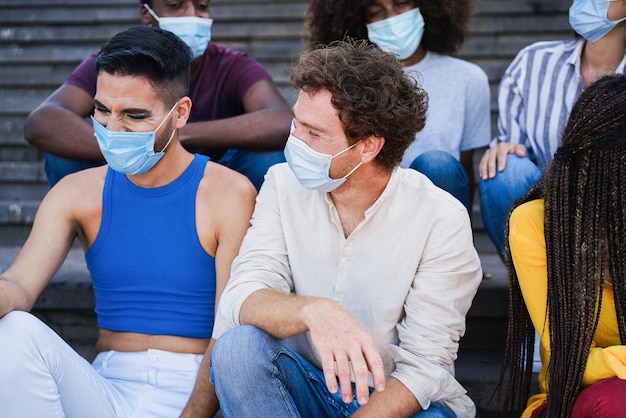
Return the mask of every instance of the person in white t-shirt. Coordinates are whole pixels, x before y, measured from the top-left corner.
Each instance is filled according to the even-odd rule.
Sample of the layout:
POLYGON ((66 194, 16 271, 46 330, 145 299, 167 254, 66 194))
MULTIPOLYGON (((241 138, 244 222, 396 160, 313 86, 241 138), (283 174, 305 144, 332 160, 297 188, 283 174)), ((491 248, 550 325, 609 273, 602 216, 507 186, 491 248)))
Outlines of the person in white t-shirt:
POLYGON ((465 40, 472 11, 471 0, 444 0, 436 1, 414 0, 368 0, 364 2, 351 0, 342 0, 330 2, 326 0, 312 0, 306 16, 311 48, 347 37, 358 39, 367 39, 385 50, 396 54, 407 72, 416 78, 429 97, 429 106, 425 128, 416 135, 416 139, 405 152, 401 166, 414 168, 426 175, 436 185, 449 192, 463 203, 470 210, 475 188, 475 178, 473 166, 473 154, 475 149, 487 146, 490 140, 490 93, 487 75, 478 65, 450 56, 459 50, 465 40))

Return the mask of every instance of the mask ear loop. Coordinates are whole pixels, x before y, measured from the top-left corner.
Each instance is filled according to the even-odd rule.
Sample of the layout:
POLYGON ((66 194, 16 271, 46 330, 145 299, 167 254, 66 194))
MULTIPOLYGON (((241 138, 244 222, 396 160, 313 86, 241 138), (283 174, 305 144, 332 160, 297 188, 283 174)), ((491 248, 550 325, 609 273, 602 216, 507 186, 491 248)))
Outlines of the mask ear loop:
MULTIPOLYGON (((161 127, 165 122, 172 112, 176 107, 178 105, 178 101, 177 101, 165 117, 161 122, 154 132, 156 133, 161 127)), ((166 144, 160 152, 163 153, 168 146, 173 138, 176 129, 174 128, 170 137, 166 144)))
POLYGON ((160 22, 160 17, 156 15, 156 14, 147 3, 144 3, 143 5, 144 7, 152 16, 157 22, 160 22))
MULTIPOLYGON (((331 159, 332 159, 348 151, 353 148, 362 141, 361 139, 344 150, 332 156, 331 159)), ((346 179, 358 169, 363 163, 361 160, 348 174, 347 174, 342 178, 346 179)))

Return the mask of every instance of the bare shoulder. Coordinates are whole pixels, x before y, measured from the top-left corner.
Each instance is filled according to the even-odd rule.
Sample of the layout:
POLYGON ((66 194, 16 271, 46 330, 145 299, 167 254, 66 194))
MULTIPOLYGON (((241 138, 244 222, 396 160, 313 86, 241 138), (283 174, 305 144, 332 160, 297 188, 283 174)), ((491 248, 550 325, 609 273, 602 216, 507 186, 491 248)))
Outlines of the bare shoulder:
POLYGON ((92 200, 95 196, 99 202, 101 197, 107 170, 107 166, 101 166, 73 173, 60 180, 51 190, 51 192, 56 190, 58 194, 68 199, 80 197, 79 201, 92 200))
POLYGON ((198 197, 210 204, 220 202, 220 206, 227 204, 238 204, 249 202, 254 202, 256 195, 256 190, 247 177, 233 170, 219 164, 209 161, 206 166, 198 191, 198 197))
POLYGON ((216 256, 218 244, 220 248, 231 249, 234 255, 238 249, 242 238, 249 225, 254 205, 256 194, 256 190, 250 181, 242 174, 213 162, 208 161, 198 189, 196 200, 196 224, 200 241, 204 249, 210 254, 216 256))
POLYGON ((100 214, 102 205, 102 193, 106 174, 107 166, 102 166, 81 171, 68 175, 59 181, 48 193, 44 201, 48 200, 52 204, 62 206, 68 215, 80 224, 84 223, 86 219, 91 219, 94 214, 100 214))

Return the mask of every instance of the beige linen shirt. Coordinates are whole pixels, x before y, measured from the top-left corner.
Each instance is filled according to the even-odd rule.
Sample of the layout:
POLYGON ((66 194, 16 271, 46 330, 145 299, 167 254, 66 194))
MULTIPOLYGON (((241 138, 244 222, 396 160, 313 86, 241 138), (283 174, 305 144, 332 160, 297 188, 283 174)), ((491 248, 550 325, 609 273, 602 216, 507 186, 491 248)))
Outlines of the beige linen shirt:
MULTIPOLYGON (((472 231, 467 211, 454 197, 433 185, 424 175, 412 169, 395 168, 383 193, 365 213, 365 218, 346 239, 330 194, 303 188, 284 162, 269 169, 257 199, 251 226, 233 263, 230 280, 221 298, 213 335, 216 339, 225 331, 238 325, 240 306, 250 294, 260 289, 270 289, 304 295, 330 298, 343 306, 370 332, 384 361, 385 375, 397 378, 412 392, 425 410, 431 402, 442 401, 460 418, 475 416, 475 406, 453 374, 459 341, 465 331, 465 318, 482 277, 480 261, 473 245, 472 231)), ((288 339, 287 343, 320 369, 321 364, 307 332, 288 339)))

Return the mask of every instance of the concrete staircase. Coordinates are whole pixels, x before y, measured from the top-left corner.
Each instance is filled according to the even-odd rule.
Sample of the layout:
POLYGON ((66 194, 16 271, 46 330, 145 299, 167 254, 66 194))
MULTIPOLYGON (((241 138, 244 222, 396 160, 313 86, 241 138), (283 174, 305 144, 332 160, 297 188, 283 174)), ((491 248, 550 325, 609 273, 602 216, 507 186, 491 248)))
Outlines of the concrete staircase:
MULTIPOLYGON (((35 212, 47 189, 40 153, 24 142, 22 128, 26 115, 63 82, 75 66, 114 34, 138 22, 138 0, 113 0, 106 2, 94 2, 90 0, 64 0, 44 1, 0 0, 0 163, 0 269, 5 268, 13 259, 29 233, 35 212)), ((489 402, 496 385, 505 342, 508 292, 505 269, 483 229, 477 204, 473 212, 475 242, 485 271, 493 277, 482 282, 467 319, 467 334, 462 338, 456 374, 477 404, 480 418, 498 417, 496 406, 489 402)), ((492 121, 495 133, 496 112, 495 93, 501 75, 515 54, 523 47, 537 40, 559 39, 572 36, 567 20, 567 10, 572 0, 525 1, 475 0, 476 12, 470 38, 458 55, 480 65, 488 74, 492 88, 492 121)), ((211 5, 216 20, 213 37, 217 41, 247 52, 258 60, 269 70, 281 92, 292 104, 296 97, 288 85, 290 63, 304 45, 302 15, 309 0, 212 0, 211 5)), ((38 300, 33 312, 53 328, 87 359, 93 359, 97 331, 93 309, 93 295, 81 248, 75 246, 60 270, 38 300)))

